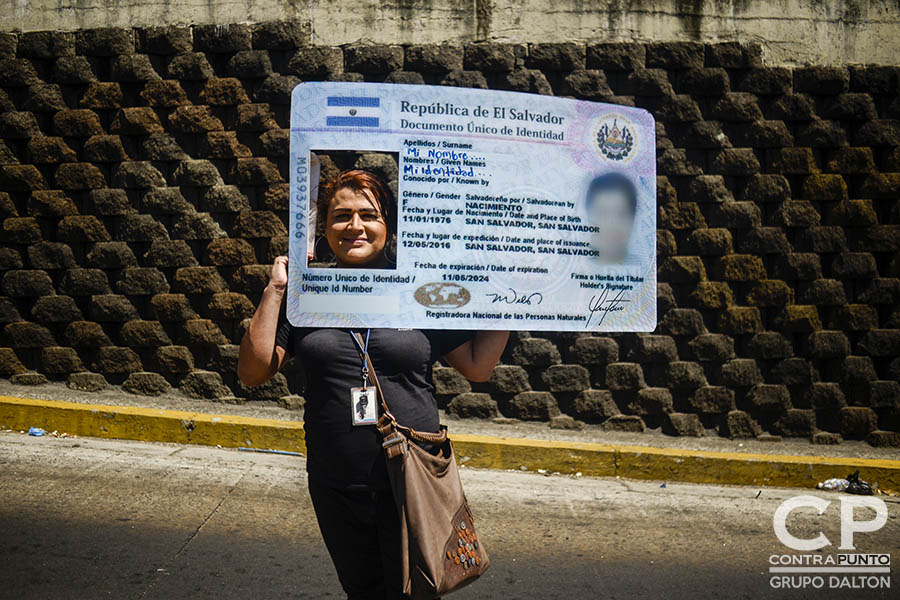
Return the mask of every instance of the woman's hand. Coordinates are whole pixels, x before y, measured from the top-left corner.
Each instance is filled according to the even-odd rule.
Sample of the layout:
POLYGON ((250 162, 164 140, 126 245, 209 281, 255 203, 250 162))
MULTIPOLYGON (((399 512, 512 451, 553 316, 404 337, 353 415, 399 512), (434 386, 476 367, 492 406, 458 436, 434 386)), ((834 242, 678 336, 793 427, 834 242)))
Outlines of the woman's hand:
POLYGON ((285 349, 275 344, 279 316, 288 281, 287 268, 289 259, 285 256, 279 256, 274 261, 269 283, 263 292, 262 297, 248 328, 244 335, 240 346, 237 369, 238 378, 245 385, 251 387, 260 385, 265 382, 281 368, 286 355, 285 349))
POLYGON ((450 352, 444 356, 448 363, 455 368, 464 376, 472 381, 481 382, 489 379, 508 342, 509 331, 479 331, 474 338, 450 352))
POLYGON ((286 290, 288 279, 288 256, 277 256, 274 261, 270 277, 269 284, 273 289, 283 292, 286 290))

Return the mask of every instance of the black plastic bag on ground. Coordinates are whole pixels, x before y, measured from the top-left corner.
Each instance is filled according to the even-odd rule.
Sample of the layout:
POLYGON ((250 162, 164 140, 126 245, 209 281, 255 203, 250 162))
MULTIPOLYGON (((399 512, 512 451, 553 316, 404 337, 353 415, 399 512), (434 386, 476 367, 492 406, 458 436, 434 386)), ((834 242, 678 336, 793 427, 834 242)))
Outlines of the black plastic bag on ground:
POLYGON ((859 479, 859 472, 858 470, 847 477, 848 485, 845 492, 850 494, 865 495, 874 495, 874 491, 871 485, 867 482, 859 479))

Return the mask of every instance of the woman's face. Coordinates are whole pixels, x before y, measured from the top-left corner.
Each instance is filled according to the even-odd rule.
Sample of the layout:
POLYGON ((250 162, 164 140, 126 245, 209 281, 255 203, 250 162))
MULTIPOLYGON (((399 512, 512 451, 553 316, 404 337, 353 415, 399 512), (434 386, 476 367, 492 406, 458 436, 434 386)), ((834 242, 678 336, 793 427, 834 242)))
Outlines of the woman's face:
POLYGON ((628 196, 624 191, 614 189, 598 192, 593 196, 589 211, 592 224, 600 229, 592 237, 592 246, 599 251, 598 259, 613 262, 619 262, 624 258, 632 229, 634 218, 628 196))
POLYGON ((350 188, 341 188, 333 195, 328 208, 325 232, 327 240, 340 266, 349 267, 360 267, 382 259, 387 239, 387 227, 378 202, 369 190, 356 191, 350 188))

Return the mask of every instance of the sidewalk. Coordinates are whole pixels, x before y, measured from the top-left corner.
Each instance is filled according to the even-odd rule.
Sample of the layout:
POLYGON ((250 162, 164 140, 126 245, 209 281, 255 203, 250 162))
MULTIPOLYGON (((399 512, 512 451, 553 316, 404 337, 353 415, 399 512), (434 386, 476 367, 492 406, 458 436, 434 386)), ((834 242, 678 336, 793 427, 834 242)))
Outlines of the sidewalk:
MULTIPOLYGON (((238 600, 333 599, 343 597, 318 529, 307 489, 304 458, 194 446, 116 440, 36 438, 16 433, 0 433, 0 557, 0 597, 21 600, 120 598, 150 600, 238 600)), ((718 486, 568 476, 466 468, 460 474, 493 565, 480 580, 450 596, 454 600, 501 599, 578 600, 641 598, 676 600, 743 598, 782 600, 880 600, 897 596, 889 589, 804 589, 788 592, 770 587, 768 556, 788 551, 774 535, 771 518, 780 504, 801 491, 774 487, 718 486)), ((833 543, 822 554, 833 555, 840 539, 840 494, 815 493, 830 502, 824 514, 799 509, 790 517, 791 532, 808 537, 820 531, 833 543)), ((858 553, 892 553, 900 532, 900 498, 885 498, 890 519, 879 531, 856 534, 854 541, 858 553)))
MULTIPOLYGON (((900 490, 900 463, 896 449, 872 447, 863 442, 848 441, 836 446, 811 445, 807 440, 789 439, 779 442, 725 439, 714 434, 699 438, 670 437, 656 432, 635 433, 609 432, 595 425, 580 431, 550 429, 546 423, 499 423, 442 416, 448 426, 460 461, 467 466, 601 476, 724 484, 782 486, 811 488, 824 479, 844 476, 859 468, 861 477, 891 491, 900 490)), ((129 394, 116 388, 98 393, 76 392, 59 383, 33 387, 0 383, 0 428, 24 431, 33 426, 70 435, 184 443, 304 452, 302 413, 263 402, 234 405, 192 399, 173 394, 150 398, 129 394)))

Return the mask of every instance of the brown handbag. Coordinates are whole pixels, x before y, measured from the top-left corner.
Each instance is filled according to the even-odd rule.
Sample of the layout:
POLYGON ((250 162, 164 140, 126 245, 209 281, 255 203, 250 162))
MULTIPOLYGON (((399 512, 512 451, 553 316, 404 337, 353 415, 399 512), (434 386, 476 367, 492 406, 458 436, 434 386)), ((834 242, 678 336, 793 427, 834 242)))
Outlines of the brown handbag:
MULTIPOLYGON (((390 411, 369 355, 359 352, 367 362, 369 380, 376 386, 382 410, 377 426, 382 437, 388 473, 401 521, 402 592, 414 600, 430 600, 459 589, 475 580, 489 568, 490 560, 475 530, 474 520, 462 487, 452 445, 443 426, 438 433, 419 432, 399 424, 390 411), (438 455, 434 455, 418 445, 416 441, 441 446, 438 455)), ((355 336, 362 347, 362 336, 354 331, 355 336)))

